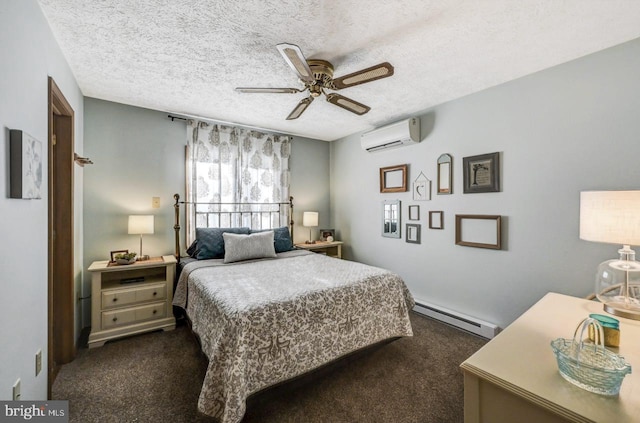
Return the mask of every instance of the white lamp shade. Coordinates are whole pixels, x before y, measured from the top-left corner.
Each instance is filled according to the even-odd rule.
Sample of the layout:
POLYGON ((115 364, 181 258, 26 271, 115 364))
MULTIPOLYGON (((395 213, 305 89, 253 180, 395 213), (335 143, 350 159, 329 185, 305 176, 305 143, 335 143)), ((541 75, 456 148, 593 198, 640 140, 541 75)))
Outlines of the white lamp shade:
POLYGON ((313 227, 318 226, 318 212, 304 212, 303 215, 303 226, 306 227, 313 227))
POLYGON ((580 197, 580 239, 590 241, 627 245, 640 245, 640 191, 583 191, 580 197))
POLYGON ((128 222, 128 234, 154 234, 154 215, 130 215, 128 222))

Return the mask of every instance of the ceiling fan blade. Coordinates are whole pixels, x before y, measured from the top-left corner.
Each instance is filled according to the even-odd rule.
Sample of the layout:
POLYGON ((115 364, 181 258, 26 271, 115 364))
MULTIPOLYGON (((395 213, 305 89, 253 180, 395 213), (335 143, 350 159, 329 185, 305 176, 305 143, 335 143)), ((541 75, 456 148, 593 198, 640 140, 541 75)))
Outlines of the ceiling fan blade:
POLYGON ((303 91, 296 88, 269 88, 247 87, 238 87, 234 90, 241 93, 297 93, 303 91))
POLYGON ((313 74, 302 52, 298 46, 292 44, 282 43, 276 46, 287 63, 297 74, 302 81, 306 83, 314 83, 315 81, 313 74))
POLYGON ((311 103, 314 99, 314 97, 310 96, 309 97, 302 99, 289 115, 286 119, 286 120, 290 120, 297 119, 306 109, 311 103))
POLYGON ((340 77, 333 80, 333 87, 338 90, 384 78, 394 75, 394 68, 390 63, 385 62, 341 77, 340 77))
POLYGON ((358 115, 362 115, 366 113, 370 110, 370 107, 336 93, 331 93, 326 96, 328 102, 338 106, 358 115))

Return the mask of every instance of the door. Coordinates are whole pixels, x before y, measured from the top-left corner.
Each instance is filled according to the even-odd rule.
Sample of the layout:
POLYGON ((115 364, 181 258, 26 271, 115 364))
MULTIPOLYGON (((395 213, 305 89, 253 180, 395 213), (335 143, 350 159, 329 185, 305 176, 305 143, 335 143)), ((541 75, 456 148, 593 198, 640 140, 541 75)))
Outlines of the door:
POLYGON ((74 331, 74 210, 73 198, 74 184, 73 178, 74 152, 74 112, 53 79, 49 77, 49 118, 48 163, 48 219, 49 234, 48 261, 48 396, 51 399, 51 389, 60 365, 72 361, 75 357, 76 351, 74 331))

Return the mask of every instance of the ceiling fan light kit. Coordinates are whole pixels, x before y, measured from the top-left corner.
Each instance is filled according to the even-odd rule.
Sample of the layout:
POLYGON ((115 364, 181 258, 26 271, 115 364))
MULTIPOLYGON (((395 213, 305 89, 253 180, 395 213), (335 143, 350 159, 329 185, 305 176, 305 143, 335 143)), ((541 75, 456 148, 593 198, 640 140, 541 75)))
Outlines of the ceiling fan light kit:
POLYGON ((334 79, 333 78, 334 67, 330 62, 317 59, 307 60, 298 46, 292 44, 282 43, 277 45, 278 50, 286 62, 294 71, 305 86, 304 89, 288 88, 237 87, 236 91, 242 93, 284 93, 293 94, 309 90, 309 96, 301 100, 289 115, 286 120, 297 119, 306 109, 316 97, 324 94, 328 102, 358 115, 363 115, 369 111, 370 107, 336 93, 328 93, 324 90, 338 90, 392 76, 394 72, 394 68, 390 63, 386 62, 334 79))

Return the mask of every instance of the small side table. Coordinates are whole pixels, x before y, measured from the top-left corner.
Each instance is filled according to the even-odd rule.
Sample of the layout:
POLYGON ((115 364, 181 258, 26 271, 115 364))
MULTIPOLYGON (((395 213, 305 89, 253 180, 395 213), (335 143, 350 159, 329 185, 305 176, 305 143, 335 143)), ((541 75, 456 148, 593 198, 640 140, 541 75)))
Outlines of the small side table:
POLYGON ((337 258, 342 259, 342 249, 343 241, 336 241, 328 242, 322 241, 318 241, 313 244, 300 243, 302 244, 295 244, 295 247, 302 249, 308 250, 317 253, 324 254, 328 256, 337 258))
POLYGON ((92 290, 91 331, 88 341, 89 348, 102 346, 108 340, 159 329, 170 330, 175 329, 175 319, 172 313, 172 298, 176 261, 175 256, 169 255, 133 263, 129 265, 115 265, 106 261, 97 261, 92 263, 88 270, 92 275, 92 290))

